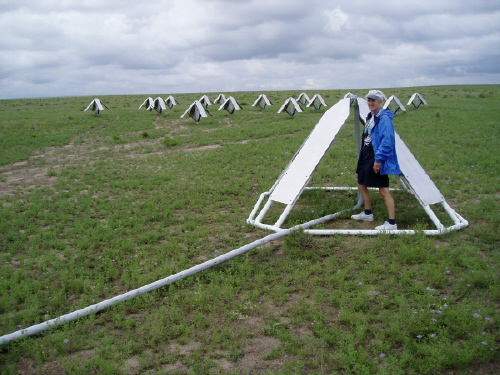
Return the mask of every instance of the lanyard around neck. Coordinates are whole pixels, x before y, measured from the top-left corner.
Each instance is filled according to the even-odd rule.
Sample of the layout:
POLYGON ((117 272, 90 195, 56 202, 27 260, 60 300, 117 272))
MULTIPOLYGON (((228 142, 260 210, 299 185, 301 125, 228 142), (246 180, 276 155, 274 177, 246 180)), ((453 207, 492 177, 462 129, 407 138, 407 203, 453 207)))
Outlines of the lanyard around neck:
POLYGON ((375 124, 373 115, 366 123, 364 128, 364 132, 369 134, 370 135, 373 129, 375 124))

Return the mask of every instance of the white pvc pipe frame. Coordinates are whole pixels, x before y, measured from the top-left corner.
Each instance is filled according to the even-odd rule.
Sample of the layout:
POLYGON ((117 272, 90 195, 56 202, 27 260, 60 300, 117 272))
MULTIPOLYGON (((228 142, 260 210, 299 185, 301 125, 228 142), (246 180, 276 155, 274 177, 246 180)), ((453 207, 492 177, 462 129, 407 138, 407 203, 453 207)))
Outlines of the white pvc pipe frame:
POLYGON ((143 294, 150 292, 207 269, 245 253, 259 246, 282 237, 306 227, 308 223, 295 226, 294 227, 271 234, 260 239, 200 264, 170 276, 126 293, 73 312, 17 331, 0 337, 0 346, 15 340, 27 337, 81 318, 98 312, 115 305, 143 294))
MULTIPOLYGON (((433 222, 437 229, 425 230, 370 230, 328 229, 306 229, 312 226, 328 221, 333 220, 344 213, 358 209, 362 206, 363 201, 361 196, 359 196, 357 204, 352 208, 341 211, 313 220, 301 225, 305 233, 316 235, 333 235, 337 234, 352 235, 377 235, 382 233, 393 234, 411 234, 422 233, 425 235, 438 235, 461 229, 468 226, 468 221, 466 220, 455 211, 444 201, 440 203, 448 214, 454 223, 452 226, 446 227, 441 223, 428 204, 422 206, 433 222)), ((262 223, 262 219, 269 210, 273 202, 268 200, 256 218, 255 217, 265 198, 272 193, 269 191, 261 194, 254 208, 247 219, 247 223, 263 229, 271 230, 278 233, 283 230, 281 226, 289 213, 293 207, 293 203, 288 205, 274 225, 271 225, 262 223)), ((306 187, 305 190, 321 189, 322 190, 358 190, 358 188, 344 187, 306 187)))
MULTIPOLYGON (((304 187, 304 190, 311 190, 315 189, 326 190, 358 190, 358 202, 353 208, 345 210, 316 219, 302 225, 305 233, 316 235, 333 235, 337 234, 350 235, 377 235, 382 233, 397 234, 411 234, 422 233, 426 235, 437 235, 447 233, 453 230, 458 230, 468 226, 468 222, 448 205, 444 200, 440 203, 448 214, 454 223, 451 227, 446 227, 442 224, 429 206, 420 201, 405 182, 404 178, 399 179, 404 189, 408 191, 418 199, 420 203, 435 225, 437 229, 433 230, 424 230, 420 231, 412 230, 359 230, 337 229, 307 229, 308 227, 328 221, 333 220, 344 213, 358 209, 363 205, 363 199, 357 187, 304 187)), ((270 196, 272 192, 279 180, 278 178, 271 190, 261 194, 258 200, 248 218, 246 223, 260 228, 274 231, 278 233, 283 230, 281 226, 293 208, 298 197, 292 203, 287 205, 275 224, 271 225, 262 223, 264 217, 271 207, 273 201, 268 200, 257 216, 257 213, 263 202, 266 196, 270 196)), ((351 104, 354 108, 355 132, 356 145, 359 153, 361 147, 360 126, 360 111, 356 101, 351 99, 351 104)), ((392 190, 400 190, 398 189, 389 189, 392 190)))

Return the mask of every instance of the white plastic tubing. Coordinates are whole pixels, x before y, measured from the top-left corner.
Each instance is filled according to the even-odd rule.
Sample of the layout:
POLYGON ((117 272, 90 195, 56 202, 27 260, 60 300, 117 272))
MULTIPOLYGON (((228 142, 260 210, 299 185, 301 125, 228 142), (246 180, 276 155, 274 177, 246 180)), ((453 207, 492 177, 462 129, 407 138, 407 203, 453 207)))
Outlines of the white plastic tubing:
POLYGON ((64 324, 103 310, 119 303, 160 288, 197 273, 222 263, 257 247, 261 245, 285 236, 302 228, 307 226, 307 223, 274 233, 222 255, 168 277, 123 294, 87 307, 35 325, 17 331, 0 337, 0 346, 15 340, 25 337, 37 334, 41 332, 64 324))

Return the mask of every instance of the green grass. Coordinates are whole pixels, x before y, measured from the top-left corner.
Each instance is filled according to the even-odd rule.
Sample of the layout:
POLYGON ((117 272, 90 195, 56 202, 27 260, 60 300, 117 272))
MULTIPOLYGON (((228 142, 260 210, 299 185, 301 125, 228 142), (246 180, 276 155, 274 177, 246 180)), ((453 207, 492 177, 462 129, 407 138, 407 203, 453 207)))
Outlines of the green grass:
MULTIPOLYGON (((235 259, 100 313, 0 347, 0 373, 103 374, 444 374, 498 373, 499 365, 500 235, 499 124, 497 113, 500 85, 384 89, 384 93, 397 95, 405 105, 412 92, 419 91, 430 104, 417 110, 407 107, 407 113, 396 115, 395 128, 448 201, 471 225, 466 229, 439 236, 313 236, 299 232, 262 246, 235 259)), ((203 94, 174 95, 181 104, 160 114, 137 109, 147 95, 99 97, 110 108, 97 116, 85 109, 91 97, 0 100, 0 333, 4 335, 59 316, 169 276, 270 234, 244 223, 261 192, 268 191, 326 109, 308 109, 293 117, 275 112, 289 96, 297 97, 300 91, 266 92, 274 105, 263 110, 250 106, 261 92, 225 93, 234 96, 244 108, 231 115, 210 105, 213 116, 197 122, 189 118, 179 119, 189 104, 203 94)), ((351 116, 317 169, 309 186, 355 186, 355 146, 351 116)), ((355 193, 305 191, 286 224, 292 225, 355 205, 355 193)), ((433 224, 408 193, 395 192, 399 226, 420 229, 433 224)), ((347 228, 375 226, 379 223, 354 223, 346 217, 326 225, 347 228)), ((330 107, 348 90, 318 91, 330 107)), ((382 222, 386 212, 382 200, 373 194, 376 219, 382 222)), ((212 100, 219 93, 207 93, 212 100)))

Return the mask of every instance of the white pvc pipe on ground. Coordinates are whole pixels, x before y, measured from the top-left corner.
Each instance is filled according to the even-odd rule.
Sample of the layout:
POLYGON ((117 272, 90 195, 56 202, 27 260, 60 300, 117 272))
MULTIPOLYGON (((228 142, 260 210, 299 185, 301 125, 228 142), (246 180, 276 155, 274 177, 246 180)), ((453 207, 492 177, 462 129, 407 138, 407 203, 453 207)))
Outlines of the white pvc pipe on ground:
POLYGON ((261 245, 285 236, 302 228, 303 224, 294 227, 274 233, 222 255, 168 277, 123 294, 87 307, 35 325, 17 331, 0 337, 0 346, 15 340, 40 333, 48 329, 53 328, 103 310, 119 303, 160 288, 224 262, 255 248, 261 245))
MULTIPOLYGON (((322 235, 329 234, 368 234, 373 235, 382 233, 381 231, 373 230, 314 230, 306 229, 313 225, 335 217, 342 212, 334 214, 286 229, 276 228, 248 220, 255 225, 278 231, 260 239, 200 264, 170 276, 126 293, 73 312, 15 332, 0 337, 0 346, 15 340, 40 333, 48 329, 53 328, 103 310, 119 303, 160 288, 224 262, 266 243, 278 239, 296 231, 303 229, 305 233, 322 235)), ((446 233, 452 230, 460 229, 467 226, 468 222, 447 205, 443 202, 444 209, 454 218, 455 225, 448 228, 444 228, 437 230, 429 230, 423 231, 424 234, 431 235, 446 233)), ((393 234, 415 234, 417 231, 409 230, 398 230, 387 232, 393 234)), ((361 197, 355 207, 361 206, 362 201, 361 197)), ((262 198, 266 194, 261 194, 262 198)))

